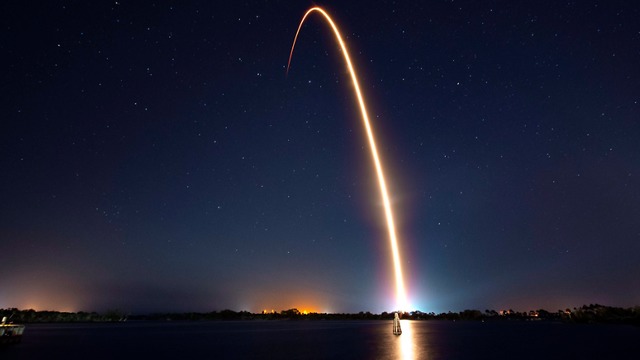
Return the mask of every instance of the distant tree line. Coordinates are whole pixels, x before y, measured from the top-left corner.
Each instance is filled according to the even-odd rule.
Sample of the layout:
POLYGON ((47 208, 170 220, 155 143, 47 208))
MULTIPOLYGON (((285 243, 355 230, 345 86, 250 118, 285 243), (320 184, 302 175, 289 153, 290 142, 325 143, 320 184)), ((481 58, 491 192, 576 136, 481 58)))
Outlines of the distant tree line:
POLYGON ((591 304, 589 305, 584 305, 580 308, 575 308, 569 313, 571 321, 579 323, 625 323, 629 324, 640 325, 640 306, 636 306, 632 308, 609 307, 597 304, 591 304))
POLYGON ((73 322, 98 322, 121 321, 125 320, 126 316, 122 313, 116 310, 107 311, 101 314, 94 312, 70 312, 48 311, 37 311, 32 309, 24 310, 20 310, 16 308, 11 308, 7 309, 0 309, 0 317, 7 317, 7 321, 15 323, 50 323, 73 322))
MULTIPOLYGON (((243 320, 393 320, 394 312, 383 312, 379 314, 374 314, 370 312, 348 313, 303 313, 294 308, 277 312, 252 313, 247 311, 222 310, 203 313, 199 312, 169 313, 158 313, 143 315, 133 315, 124 313, 118 310, 110 310, 103 313, 91 312, 70 312, 23 310, 13 309, 0 309, 0 316, 8 318, 13 323, 65 322, 93 322, 136 321, 208 321, 243 320)), ((483 312, 476 310, 465 310, 460 312, 434 313, 427 313, 419 311, 402 312, 401 319, 422 320, 477 321, 506 321, 510 320, 533 321, 559 321, 577 323, 618 323, 640 325, 640 306, 629 308, 612 307, 596 304, 589 304, 578 308, 559 310, 555 312, 550 312, 542 309, 525 312, 516 312, 510 309, 497 311, 488 309, 483 312)))
POLYGON ((452 312, 436 314, 432 312, 428 313, 417 311, 402 314, 402 318, 417 320, 479 320, 486 321, 519 320, 534 321, 538 320, 572 322, 573 323, 623 323, 640 325, 640 306, 628 308, 614 307, 595 304, 589 304, 578 308, 559 310, 555 312, 550 312, 544 309, 532 310, 528 312, 516 312, 511 309, 497 311, 488 309, 483 312, 476 310, 466 310, 459 312, 452 312))

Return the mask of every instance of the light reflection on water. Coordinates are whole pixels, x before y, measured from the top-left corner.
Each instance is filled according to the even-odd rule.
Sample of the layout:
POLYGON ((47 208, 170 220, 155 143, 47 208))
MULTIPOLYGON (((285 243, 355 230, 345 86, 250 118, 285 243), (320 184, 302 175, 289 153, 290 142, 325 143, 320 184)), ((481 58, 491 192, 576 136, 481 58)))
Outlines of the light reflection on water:
POLYGON ((431 358, 428 355, 430 352, 428 348, 429 344, 428 337, 428 333, 424 331, 420 331, 421 327, 425 322, 418 322, 405 319, 400 320, 402 332, 402 335, 392 335, 392 323, 385 325, 384 334, 379 334, 378 340, 381 344, 375 357, 379 359, 393 359, 414 360, 431 358))
POLYGON ((402 333, 399 337, 399 345, 398 358, 405 360, 411 360, 415 359, 415 344, 416 346, 412 324, 411 320, 401 320, 400 323, 401 323, 402 333))

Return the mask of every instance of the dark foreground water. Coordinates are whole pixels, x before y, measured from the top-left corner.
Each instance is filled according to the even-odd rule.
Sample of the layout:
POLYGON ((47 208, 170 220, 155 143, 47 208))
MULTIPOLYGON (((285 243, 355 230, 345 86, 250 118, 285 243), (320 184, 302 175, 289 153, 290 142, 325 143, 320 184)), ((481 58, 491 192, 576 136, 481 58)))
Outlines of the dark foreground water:
POLYGON ((403 334, 399 336, 392 335, 392 321, 241 321, 219 322, 132 322, 108 324, 28 324, 21 344, 0 348, 0 359, 117 359, 138 358, 161 359, 399 359, 609 359, 640 359, 640 327, 621 325, 581 325, 541 322, 483 322, 411 321, 402 320, 403 334))

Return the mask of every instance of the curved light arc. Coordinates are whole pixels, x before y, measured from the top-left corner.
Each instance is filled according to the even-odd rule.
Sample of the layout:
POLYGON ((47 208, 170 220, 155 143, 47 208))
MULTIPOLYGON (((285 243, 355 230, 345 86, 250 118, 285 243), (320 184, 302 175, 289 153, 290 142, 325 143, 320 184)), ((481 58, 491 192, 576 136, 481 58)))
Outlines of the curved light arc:
POLYGON ((349 71, 360 109, 363 122, 367 135, 380 189, 380 194, 382 198, 387 225, 390 245, 392 253, 396 286, 396 299, 398 310, 406 310, 406 296, 399 250, 392 210, 390 202, 383 170, 377 149, 375 139, 357 77, 345 44, 338 28, 331 18, 322 8, 315 7, 308 10, 303 17, 296 32, 290 52, 287 68, 287 74, 290 66, 297 39, 303 24, 306 19, 311 13, 316 12, 320 13, 327 21, 331 27, 343 53, 344 59, 349 71))

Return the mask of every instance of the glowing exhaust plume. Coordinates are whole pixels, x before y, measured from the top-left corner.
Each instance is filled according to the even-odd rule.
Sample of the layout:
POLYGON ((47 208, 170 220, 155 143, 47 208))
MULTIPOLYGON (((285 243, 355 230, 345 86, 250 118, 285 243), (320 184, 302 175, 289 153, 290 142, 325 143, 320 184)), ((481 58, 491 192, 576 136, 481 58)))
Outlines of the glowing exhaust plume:
POLYGON ((363 122, 366 130, 377 175, 380 191, 382 197, 387 224, 389 234, 389 238, 392 254, 395 273, 396 289, 396 299, 398 310, 406 310, 406 297, 397 239, 391 206, 388 194, 382 166, 378 154, 373 133, 367 113, 365 104, 356 75, 355 71, 353 67, 345 44, 338 28, 329 15, 322 9, 317 6, 308 10, 303 17, 296 32, 290 53, 287 69, 288 74, 296 42, 301 29, 304 22, 309 15, 314 12, 318 12, 323 15, 331 27, 340 46, 353 83, 360 108, 363 122))

